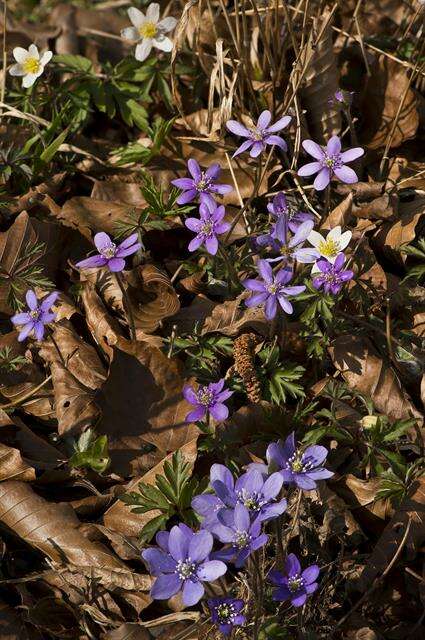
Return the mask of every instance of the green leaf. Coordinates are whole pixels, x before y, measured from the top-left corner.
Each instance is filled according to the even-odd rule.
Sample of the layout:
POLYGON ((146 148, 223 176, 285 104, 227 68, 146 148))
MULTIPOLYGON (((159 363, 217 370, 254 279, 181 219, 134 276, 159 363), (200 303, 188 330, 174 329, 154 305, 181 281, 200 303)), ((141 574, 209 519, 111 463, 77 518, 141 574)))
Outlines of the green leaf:
POLYGON ((63 70, 68 70, 77 72, 88 73, 92 73, 93 69, 92 62, 87 58, 83 56, 79 55, 64 54, 60 54, 53 57, 53 62, 58 64, 66 68, 63 70))
POLYGON ((154 535, 161 529, 165 529, 167 524, 168 519, 166 515, 159 515, 148 522, 142 529, 140 533, 140 539, 144 542, 150 542, 154 535))
POLYGON ((62 131, 52 143, 48 145, 40 155, 40 160, 45 163, 50 162, 59 149, 61 145, 65 140, 69 132, 69 126, 63 131, 62 131))

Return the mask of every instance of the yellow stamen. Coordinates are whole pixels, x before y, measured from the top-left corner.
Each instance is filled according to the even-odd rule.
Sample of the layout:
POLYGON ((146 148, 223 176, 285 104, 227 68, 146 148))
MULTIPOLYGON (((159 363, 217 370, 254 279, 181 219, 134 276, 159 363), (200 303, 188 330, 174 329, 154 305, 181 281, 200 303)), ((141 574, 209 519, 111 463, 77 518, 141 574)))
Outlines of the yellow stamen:
POLYGON ((26 74, 34 74, 38 72, 40 68, 40 64, 39 60, 33 57, 28 57, 24 62, 22 65, 23 69, 24 70, 26 74))
POLYGON ((333 257, 337 256, 340 251, 339 244, 332 239, 328 239, 319 244, 319 250, 322 255, 326 257, 333 257))
POLYGON ((155 24, 151 22, 145 22, 144 24, 139 27, 139 32, 142 38, 152 38, 156 35, 157 31, 156 24, 155 24))

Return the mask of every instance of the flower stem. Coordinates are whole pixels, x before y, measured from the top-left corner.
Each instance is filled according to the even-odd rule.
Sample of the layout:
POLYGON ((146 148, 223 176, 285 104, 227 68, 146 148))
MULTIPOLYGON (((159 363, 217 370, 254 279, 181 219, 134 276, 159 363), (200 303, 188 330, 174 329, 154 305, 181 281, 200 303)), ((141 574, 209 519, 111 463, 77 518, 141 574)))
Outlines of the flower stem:
POLYGON ((117 283, 122 293, 123 299, 123 304, 128 316, 129 323, 130 327, 130 333, 132 341, 137 342, 136 333, 134 318, 129 298, 123 282, 122 276, 120 272, 115 272, 117 283))
POLYGON ((254 552, 251 557, 252 557, 252 566, 254 569, 253 573, 256 574, 252 577, 254 578, 256 602, 256 608, 254 626, 254 631, 253 640, 258 640, 260 624, 261 620, 261 616, 263 609, 264 590, 263 587, 263 577, 259 561, 259 552, 254 552))

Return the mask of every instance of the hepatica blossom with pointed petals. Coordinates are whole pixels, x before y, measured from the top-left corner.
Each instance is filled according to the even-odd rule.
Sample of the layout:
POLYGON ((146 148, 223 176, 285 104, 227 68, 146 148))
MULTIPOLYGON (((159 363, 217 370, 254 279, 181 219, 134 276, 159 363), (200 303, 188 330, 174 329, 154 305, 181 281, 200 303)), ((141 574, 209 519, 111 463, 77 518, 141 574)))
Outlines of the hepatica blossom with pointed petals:
POLYGON ((287 556, 284 568, 284 573, 277 570, 272 570, 268 575, 268 579, 278 588, 274 590, 272 597, 276 601, 283 602, 289 599, 294 607, 300 607, 304 605, 308 597, 317 590, 318 586, 317 580, 320 570, 317 565, 311 565, 302 571, 300 563, 296 555, 292 553, 287 556))
POLYGON ((281 117, 276 123, 269 125, 272 117, 270 111, 266 110, 261 113, 255 126, 248 127, 234 120, 229 120, 226 124, 227 129, 234 134, 248 139, 240 145, 233 155, 234 157, 250 149, 250 156, 254 158, 259 156, 265 150, 267 145, 274 145, 285 151, 287 150, 287 145, 283 138, 275 134, 288 126, 291 120, 290 116, 281 117))
POLYGON ((225 209, 222 205, 219 206, 214 200, 210 199, 201 202, 199 208, 200 218, 189 217, 185 222, 185 226, 196 233, 196 237, 188 244, 188 249, 192 252, 198 249, 201 245, 205 245, 207 252, 212 255, 216 255, 218 248, 218 241, 217 236, 227 232, 230 228, 230 224, 224 221, 225 209))
POLYGON ((94 243, 99 253, 77 263, 76 266, 79 268, 87 268, 106 267, 113 272, 119 272, 123 270, 125 266, 125 257, 133 254, 139 250, 142 246, 138 239, 137 233, 131 235, 117 246, 105 232, 99 232, 94 237, 94 243))
POLYGON ((26 300, 28 307, 28 311, 16 314, 11 317, 11 322, 16 326, 20 326, 18 341, 22 342, 33 332, 35 338, 39 341, 43 340, 46 325, 54 321, 56 317, 55 313, 51 312, 51 308, 59 296, 59 292, 54 292, 49 294, 39 301, 34 291, 28 290, 26 294, 26 300))
POLYGON ((318 445, 314 445, 308 446, 305 450, 297 449, 295 441, 295 433, 293 432, 287 438, 284 443, 280 439, 277 443, 272 443, 268 446, 266 455, 268 463, 268 470, 271 472, 279 471, 283 478, 283 483, 294 484, 301 489, 310 490, 317 488, 316 480, 327 479, 334 475, 332 472, 324 468, 323 464, 327 457, 328 451, 325 447, 318 445))
POLYGON ((256 279, 247 279, 242 283, 245 288, 255 293, 245 301, 246 307, 253 307, 265 303, 265 315, 268 320, 273 319, 277 313, 278 305, 288 314, 292 314, 293 308, 288 298, 291 296, 297 296, 307 288, 303 285, 297 286, 286 286, 291 279, 292 273, 292 269, 281 269, 274 275, 270 264, 265 260, 259 260, 258 265, 258 270, 262 280, 256 279))
MULTIPOLYGON (((314 230, 311 231, 307 239, 313 246, 316 254, 316 259, 323 257, 333 264, 335 263, 338 256, 348 245, 352 236, 352 232, 348 230, 343 233, 340 226, 336 226, 327 234, 326 238, 318 232, 314 230)), ((320 271, 319 267, 314 264, 313 272, 320 271)))
POLYGON ((13 55, 16 61, 16 64, 12 65, 9 71, 10 75, 15 76, 22 77, 22 86, 25 88, 30 88, 44 71, 45 66, 49 63, 53 55, 52 51, 46 51, 41 56, 36 45, 31 43, 28 50, 21 47, 15 47, 13 50, 13 55))
POLYGON ((282 261, 291 265, 295 260, 301 263, 311 263, 316 261, 316 252, 310 248, 303 248, 304 243, 310 234, 314 225, 314 221, 305 221, 299 226, 293 236, 289 237, 287 219, 283 216, 278 219, 273 232, 270 235, 270 245, 275 252, 279 254, 277 258, 268 258, 267 260, 270 262, 282 261))
POLYGON ((214 557, 220 560, 233 562, 237 568, 244 566, 247 558, 255 551, 265 545, 268 539, 267 535, 261 532, 261 521, 257 518, 252 522, 250 516, 250 512, 244 504, 238 502, 233 510, 226 510, 219 514, 219 519, 220 523, 214 527, 213 533, 222 543, 229 544, 230 546, 214 553, 214 557))
POLYGON ((276 194, 271 202, 267 204, 267 208, 270 214, 277 219, 283 216, 286 218, 289 228, 294 234, 300 225, 305 221, 314 220, 313 214, 299 211, 290 206, 284 193, 281 192, 276 194))
POLYGON ((203 171, 197 161, 193 159, 189 159, 187 166, 191 177, 179 178, 171 181, 171 184, 183 190, 177 199, 177 204, 185 204, 191 202, 198 196, 201 202, 212 199, 212 194, 224 195, 234 190, 231 185, 217 183, 221 170, 220 165, 216 163, 211 165, 206 171, 203 171))
POLYGON ((220 597, 207 600, 207 603, 210 610, 212 622, 216 624, 221 633, 225 635, 229 635, 235 626, 242 626, 245 624, 246 620, 245 616, 241 613, 244 607, 244 600, 226 597, 220 597))
POLYGON ((186 422, 194 422, 202 420, 209 414, 217 421, 222 421, 228 418, 229 412, 228 407, 223 403, 234 393, 224 388, 224 378, 215 383, 211 383, 206 386, 201 386, 196 390, 192 387, 188 385, 183 388, 183 397, 191 404, 196 408, 186 416, 186 422))
POLYGON ((358 178, 356 174, 346 163, 351 162, 364 155, 364 149, 359 147, 350 149, 341 153, 341 142, 338 136, 332 136, 328 142, 326 148, 323 148, 312 140, 306 140, 301 143, 305 151, 315 158, 315 162, 309 163, 301 167, 298 171, 298 175, 304 177, 310 176, 317 173, 314 183, 314 188, 319 191, 325 189, 329 184, 332 178, 335 177, 344 183, 351 184, 358 182, 358 178))
POLYGON ((195 533, 183 523, 172 527, 170 532, 159 532, 155 538, 160 548, 150 548, 143 551, 142 556, 148 565, 151 574, 157 577, 151 591, 151 598, 160 600, 167 599, 182 590, 183 602, 186 606, 191 606, 197 603, 205 593, 203 582, 213 582, 224 574, 228 568, 221 560, 209 560, 213 545, 213 536, 205 530, 195 533))
POLYGON ((325 293, 335 295, 339 293, 344 283, 350 280, 355 276, 352 270, 344 270, 345 255, 341 252, 335 260, 334 264, 325 259, 318 260, 315 265, 320 272, 313 279, 313 286, 318 290, 323 287, 325 293))
POLYGON ((139 61, 144 61, 149 55, 153 47, 166 52, 171 52, 173 45, 172 40, 165 35, 176 27, 177 21, 174 17, 167 17, 160 20, 160 6, 156 3, 152 3, 147 7, 146 16, 138 9, 134 7, 130 7, 127 12, 130 20, 133 26, 125 28, 121 32, 121 37, 133 43, 138 43, 135 52, 135 58, 139 61))

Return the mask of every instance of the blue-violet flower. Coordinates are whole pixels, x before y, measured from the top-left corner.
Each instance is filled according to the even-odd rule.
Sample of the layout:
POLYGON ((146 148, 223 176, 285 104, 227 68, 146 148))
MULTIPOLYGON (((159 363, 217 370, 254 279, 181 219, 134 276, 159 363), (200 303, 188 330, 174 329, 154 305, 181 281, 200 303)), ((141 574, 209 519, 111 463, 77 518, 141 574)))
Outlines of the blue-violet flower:
POLYGON ((244 607, 244 601, 240 599, 236 599, 228 597, 219 597, 210 599, 207 601, 211 614, 211 619, 213 623, 217 624, 219 631, 225 635, 229 635, 235 626, 243 626, 247 620, 241 612, 244 607))
POLYGON ((16 326, 20 326, 18 341, 23 342, 32 331, 36 340, 40 341, 43 339, 45 331, 45 325, 54 321, 56 317, 56 313, 49 311, 60 294, 57 292, 53 292, 44 297, 41 301, 38 301, 36 294, 33 290, 28 290, 26 294, 26 300, 28 307, 28 311, 24 312, 18 313, 11 317, 11 322, 16 326))
POLYGON ((211 383, 206 386, 201 386, 196 390, 187 384, 183 390, 183 396, 189 403, 195 406, 195 409, 186 416, 186 422, 195 422, 204 419, 208 413, 217 421, 223 421, 227 419, 229 412, 228 408, 224 403, 234 392, 223 388, 226 380, 222 379, 215 383, 211 383))
POLYGON ((288 298, 290 296, 296 296, 303 292, 307 288, 303 285, 295 286, 285 286, 292 279, 292 269, 282 268, 274 275, 270 264, 265 260, 258 260, 258 270, 262 280, 256 279, 247 279, 242 283, 245 288, 256 293, 244 301, 247 307, 254 307, 259 305, 265 303, 265 315, 268 320, 273 319, 277 313, 278 303, 285 313, 292 314, 293 308, 288 298))
POLYGON ((334 176, 344 183, 351 184, 358 182, 358 178, 355 172, 349 167, 345 163, 353 161, 360 157, 364 154, 364 149, 359 147, 353 148, 341 153, 341 142, 338 136, 332 136, 327 144, 326 150, 312 140, 307 140, 303 141, 302 145, 306 152, 315 158, 315 162, 309 163, 301 167, 298 171, 299 176, 306 177, 317 173, 314 183, 314 188, 319 191, 327 187, 334 176))
POLYGON ((230 224, 224 221, 225 211, 224 205, 218 206, 214 200, 208 199, 200 203, 199 210, 200 218, 189 217, 185 222, 186 227, 196 233, 196 237, 189 243, 188 248, 190 252, 194 251, 204 244, 207 252, 212 255, 216 255, 218 248, 218 241, 217 236, 227 232, 230 228, 230 224))
POLYGON ((271 115, 270 111, 266 110, 261 113, 255 126, 249 128, 234 120, 229 120, 226 124, 228 130, 238 136, 248 139, 240 145, 233 155, 234 157, 250 149, 250 156, 254 158, 259 156, 265 149, 267 145, 276 145, 284 151, 287 151, 287 145, 283 138, 274 134, 288 126, 291 120, 291 116, 285 116, 280 119, 270 127, 271 115))
POLYGON ((275 601, 283 602, 289 599, 294 607, 300 607, 304 605, 308 596, 315 592, 319 586, 316 580, 319 574, 320 570, 317 565, 312 565, 301 572, 301 566, 299 561, 295 554, 291 553, 287 557, 284 568, 285 574, 277 570, 272 570, 268 575, 268 579, 277 587, 272 596, 275 601))
POLYGON ((76 263, 76 267, 81 268, 87 268, 106 267, 113 272, 121 272, 125 266, 125 257, 133 254, 139 250, 142 246, 138 239, 137 233, 131 235, 117 246, 105 232, 99 232, 94 237, 94 243, 100 254, 95 255, 76 263))
POLYGON ((339 293, 344 283, 354 278, 354 272, 351 270, 344 270, 345 255, 340 253, 333 264, 325 259, 321 259, 316 262, 316 265, 320 272, 316 274, 312 282, 314 288, 318 290, 323 287, 325 293, 335 295, 339 293))
POLYGON ((191 177, 179 178, 171 181, 171 184, 183 190, 177 199, 177 204, 185 204, 191 202, 199 196, 201 202, 212 198, 212 194, 217 194, 224 195, 231 192, 233 189, 231 185, 216 183, 221 172, 220 165, 216 163, 212 164, 206 171, 203 171, 198 163, 195 159, 189 159, 187 165, 191 177))

